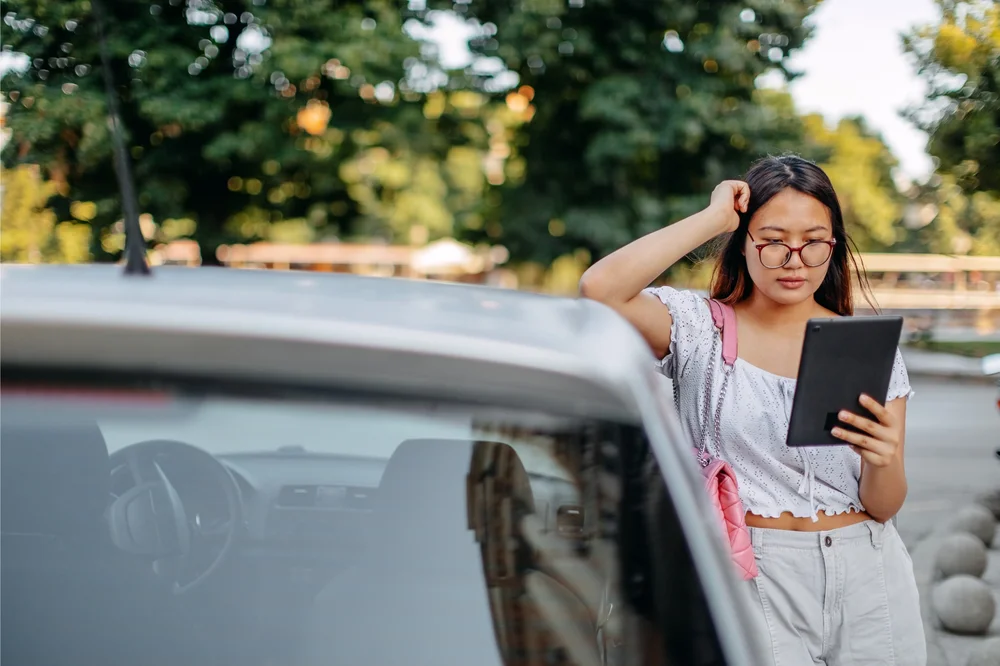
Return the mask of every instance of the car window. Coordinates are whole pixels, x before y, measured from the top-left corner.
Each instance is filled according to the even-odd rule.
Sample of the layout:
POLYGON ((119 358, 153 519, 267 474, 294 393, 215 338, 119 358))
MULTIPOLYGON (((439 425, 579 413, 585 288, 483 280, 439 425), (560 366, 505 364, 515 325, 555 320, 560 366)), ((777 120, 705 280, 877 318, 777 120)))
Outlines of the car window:
POLYGON ((631 425, 430 400, 415 401, 368 394, 299 394, 213 390, 166 382, 115 387, 105 382, 4 382, 2 406, 3 654, 15 663, 60 664, 83 658, 104 663, 377 664, 530 664, 691 663, 719 652, 680 529, 641 430, 631 425))

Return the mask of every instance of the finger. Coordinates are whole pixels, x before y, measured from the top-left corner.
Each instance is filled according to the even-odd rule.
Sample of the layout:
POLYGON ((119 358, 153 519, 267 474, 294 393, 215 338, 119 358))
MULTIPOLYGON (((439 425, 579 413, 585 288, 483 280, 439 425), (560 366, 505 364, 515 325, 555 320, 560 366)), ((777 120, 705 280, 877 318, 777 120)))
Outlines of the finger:
POLYGON ((742 212, 746 212, 748 206, 750 195, 750 191, 749 186, 745 183, 741 182, 741 193, 739 199, 740 208, 742 212))
POLYGON ((731 190, 734 198, 734 209, 738 211, 743 211, 743 203, 745 184, 741 181, 732 180, 734 181, 730 181, 731 190))
POLYGON ((881 455, 887 452, 888 445, 875 437, 861 433, 856 433, 840 428, 835 428, 830 432, 835 437, 866 451, 881 455))
POLYGON ((838 415, 840 421, 863 431, 877 438, 881 439, 885 432, 885 426, 878 422, 868 419, 856 414, 843 410, 838 415))
POLYGON ((864 460, 869 460, 874 454, 871 452, 854 445, 850 445, 850 449, 856 454, 864 460))
POLYGON ((865 463, 878 467, 884 466, 886 458, 879 454, 852 446, 852 447, 859 456, 865 463))
POLYGON ((858 447, 865 448, 862 444, 866 437, 864 434, 851 431, 838 427, 836 427, 831 430, 831 434, 836 438, 858 447))
POLYGON ((869 410, 882 425, 891 426, 893 421, 893 415, 885 406, 866 394, 862 394, 859 400, 859 404, 869 410))

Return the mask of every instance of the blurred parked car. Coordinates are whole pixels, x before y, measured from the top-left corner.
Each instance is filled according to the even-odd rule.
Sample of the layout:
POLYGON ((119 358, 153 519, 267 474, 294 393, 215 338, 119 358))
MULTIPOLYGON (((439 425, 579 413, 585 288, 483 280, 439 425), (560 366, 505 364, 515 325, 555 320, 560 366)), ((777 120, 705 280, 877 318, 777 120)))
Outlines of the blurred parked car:
MULTIPOLYGON (((989 377, 995 377, 998 390, 1000 390, 1000 354, 992 354, 983 358, 981 362, 984 376, 989 377)), ((1000 410, 1000 394, 998 394, 997 401, 997 406, 1000 410)))
MULTIPOLYGON (((995 377, 998 393, 996 402, 998 410, 1000 410, 1000 354, 993 354, 987 356, 982 359, 982 364, 983 374, 988 377, 995 377)), ((1000 447, 995 452, 996 457, 1000 459, 1000 447)))
POLYGON ((474 287, 331 275, 162 267, 149 277, 123 275, 115 267, 0 267, 2 382, 2 659, 21 666, 191 664, 386 666, 455 666, 503 664, 758 664, 759 647, 663 384, 651 371, 647 348, 629 325, 596 303, 474 287))

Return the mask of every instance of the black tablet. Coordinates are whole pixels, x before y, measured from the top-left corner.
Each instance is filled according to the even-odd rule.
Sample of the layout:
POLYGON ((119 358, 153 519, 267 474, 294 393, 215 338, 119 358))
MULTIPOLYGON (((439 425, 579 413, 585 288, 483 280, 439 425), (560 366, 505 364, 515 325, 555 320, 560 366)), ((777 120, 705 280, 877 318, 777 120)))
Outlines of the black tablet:
POLYGON ((835 427, 853 429, 840 421, 838 415, 842 408, 872 419, 872 414, 859 405, 860 395, 866 394, 884 403, 901 334, 903 319, 895 316, 849 317, 810 320, 807 324, 786 444, 792 446, 847 445, 844 441, 834 437, 830 431, 835 427))

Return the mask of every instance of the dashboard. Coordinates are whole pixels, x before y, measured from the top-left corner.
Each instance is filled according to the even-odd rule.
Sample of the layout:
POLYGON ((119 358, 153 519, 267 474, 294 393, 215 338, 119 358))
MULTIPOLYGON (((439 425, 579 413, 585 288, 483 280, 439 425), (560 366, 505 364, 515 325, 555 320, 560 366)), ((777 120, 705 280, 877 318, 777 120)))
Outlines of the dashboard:
POLYGON ((245 532, 250 542, 338 543, 343 545, 360 538, 365 516, 373 507, 379 483, 387 461, 374 458, 301 454, 265 454, 230 454, 220 458, 233 474, 241 493, 245 532))
MULTIPOLYGON (((239 492, 242 515, 236 554, 269 558, 293 558, 302 562, 314 558, 339 560, 349 558, 363 542, 368 515, 374 509, 387 459, 356 456, 281 451, 237 453, 217 456, 235 480, 239 492)), ((228 508, 224 491, 204 467, 182 456, 157 457, 157 462, 181 498, 189 519, 210 531, 229 522, 228 508)), ((529 474, 537 516, 542 519, 544 530, 555 529, 568 536, 582 527, 582 509, 575 486, 568 480, 540 474, 529 474)), ((126 469, 122 466, 112 473, 112 495, 119 495, 130 487, 131 479, 126 469)))
MULTIPOLYGON (((361 537, 365 517, 374 507, 382 474, 388 461, 380 458, 302 454, 237 454, 219 457, 233 474, 241 491, 246 532, 251 542, 265 543, 270 541, 327 543, 334 542, 343 545, 361 537)), ((529 474, 537 515, 543 518, 544 528, 557 528, 565 523, 570 531, 581 510, 575 486, 567 480, 536 474, 529 474)))
MULTIPOLYGON (((202 529, 217 527, 214 539, 193 539, 187 559, 193 571, 201 573, 223 561, 196 596, 184 597, 185 608, 207 626, 225 617, 225 627, 254 626, 254 637, 224 628, 214 632, 232 643, 227 649, 239 651, 250 645, 262 656, 274 651, 275 663, 304 642, 314 626, 317 600, 333 581, 351 577, 351 568, 372 553, 391 553, 393 538, 387 550, 369 550, 373 513, 378 510, 379 487, 389 459, 292 451, 232 453, 215 456, 232 477, 238 490, 240 521, 232 531, 229 498, 217 470, 200 455, 182 447, 156 456, 155 461, 176 491, 189 523, 197 521, 202 529), (231 547, 221 548, 218 543, 231 537, 231 547)), ((570 538, 583 532, 584 514, 575 485, 566 479, 528 473, 536 514, 546 531, 553 529, 570 538)), ((126 492, 133 480, 125 464, 112 471, 112 494, 126 492)), ((474 547, 471 535, 460 541, 455 553, 463 553, 461 542, 474 547)), ((445 536, 441 547, 454 550, 457 543, 445 536)), ((430 539, 440 538, 431 528, 427 533, 430 539)), ((456 513, 465 516, 465 508, 456 513)))

